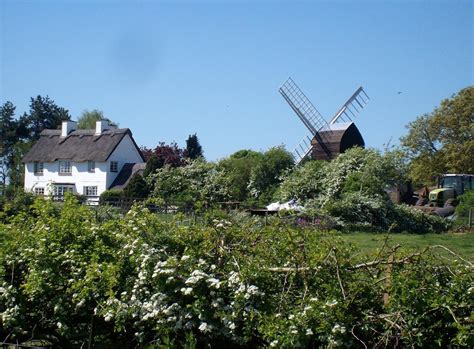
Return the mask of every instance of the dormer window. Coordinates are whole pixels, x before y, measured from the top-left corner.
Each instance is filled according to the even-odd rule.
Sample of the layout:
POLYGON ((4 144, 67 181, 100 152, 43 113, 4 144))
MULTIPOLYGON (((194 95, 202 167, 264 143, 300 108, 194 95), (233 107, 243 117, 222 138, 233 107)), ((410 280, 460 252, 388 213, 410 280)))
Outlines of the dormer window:
POLYGON ((43 162, 34 162, 34 174, 37 175, 43 175, 43 172, 44 166, 43 162))
POLYGON ((110 171, 113 172, 118 172, 118 162, 116 161, 111 161, 110 166, 110 171))
POLYGON ((59 161, 59 174, 68 175, 66 174, 71 174, 72 170, 71 163, 70 161, 59 161))

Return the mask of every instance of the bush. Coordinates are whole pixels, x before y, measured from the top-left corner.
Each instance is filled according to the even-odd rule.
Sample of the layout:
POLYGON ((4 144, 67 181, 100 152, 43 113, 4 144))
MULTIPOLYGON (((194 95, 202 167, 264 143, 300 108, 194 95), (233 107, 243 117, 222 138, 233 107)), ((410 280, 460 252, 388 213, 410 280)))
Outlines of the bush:
POLYGON ((281 224, 263 226, 251 218, 215 215, 208 225, 185 226, 163 221, 140 206, 133 207, 125 216, 103 221, 99 220, 92 209, 81 205, 71 196, 67 196, 63 206, 58 206, 47 200, 38 199, 33 206, 34 216, 22 213, 8 225, 0 225, 0 276, 0 336, 14 342, 29 339, 33 328, 36 339, 48 338, 59 347, 71 345, 140 347, 155 345, 183 347, 186 342, 196 342, 199 347, 359 347, 362 342, 367 347, 427 347, 472 346, 473 281, 472 264, 462 259, 453 260, 441 259, 433 252, 412 256, 386 248, 362 260, 352 247, 339 238, 311 229, 297 229, 281 224), (391 257, 394 268, 386 269, 391 257), (392 281, 387 288, 386 277, 392 281), (383 301, 384 294, 388 295, 388 301, 383 301))
POLYGON ((343 223, 343 227, 346 229, 350 228, 363 229, 371 228, 379 230, 388 230, 391 232, 403 232, 424 234, 425 233, 439 233, 447 231, 450 226, 450 221, 435 215, 431 215, 404 204, 398 205, 383 197, 369 197, 352 193, 344 195, 342 199, 329 201, 325 208, 330 215, 343 223))
POLYGON ((474 209, 474 189, 466 192, 462 195, 458 197, 458 204, 455 211, 456 215, 456 225, 461 226, 467 226, 468 224, 469 211, 471 208, 474 209))
POLYGON ((123 190, 115 189, 111 189, 103 192, 100 196, 100 202, 109 203, 113 203, 119 201, 124 198, 124 194, 123 190))

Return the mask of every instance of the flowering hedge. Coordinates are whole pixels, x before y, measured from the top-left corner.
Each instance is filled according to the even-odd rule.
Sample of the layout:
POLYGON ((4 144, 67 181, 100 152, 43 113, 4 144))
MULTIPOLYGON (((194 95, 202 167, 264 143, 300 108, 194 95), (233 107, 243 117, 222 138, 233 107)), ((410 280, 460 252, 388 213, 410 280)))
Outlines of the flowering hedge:
POLYGON ((440 260, 434 248, 411 256, 387 245, 366 260, 359 257, 355 249, 330 233, 322 233, 310 228, 295 228, 281 224, 265 226, 257 219, 234 219, 230 216, 209 221, 207 225, 183 225, 179 221, 165 222, 145 209, 136 206, 122 218, 106 219, 69 197, 60 209, 49 201, 37 200, 32 208, 18 214, 0 227, 0 334, 10 342, 43 338, 60 345, 117 344, 124 346, 166 346, 191 347, 203 345, 245 347, 330 347, 461 346, 472 346, 474 278, 472 263, 461 258, 440 260))

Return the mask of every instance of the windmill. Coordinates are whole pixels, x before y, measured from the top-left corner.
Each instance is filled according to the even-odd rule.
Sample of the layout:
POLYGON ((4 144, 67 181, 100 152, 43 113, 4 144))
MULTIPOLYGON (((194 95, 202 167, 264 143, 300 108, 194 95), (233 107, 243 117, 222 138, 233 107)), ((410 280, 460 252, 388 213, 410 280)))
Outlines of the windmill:
POLYGON ((290 77, 283 84, 279 89, 280 93, 309 131, 311 135, 305 136, 295 149, 293 153, 297 164, 298 164, 312 153, 312 158, 319 159, 331 159, 353 146, 364 146, 363 138, 355 125, 352 121, 364 107, 370 99, 362 87, 359 87, 328 122, 322 116, 307 97, 290 77))

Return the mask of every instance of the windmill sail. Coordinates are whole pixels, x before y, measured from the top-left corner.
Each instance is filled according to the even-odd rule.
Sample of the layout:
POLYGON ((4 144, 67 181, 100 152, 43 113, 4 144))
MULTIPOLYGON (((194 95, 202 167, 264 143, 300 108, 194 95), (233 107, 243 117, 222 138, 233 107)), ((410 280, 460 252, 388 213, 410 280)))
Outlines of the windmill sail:
MULTIPOLYGON (((280 93, 314 137, 328 155, 331 155, 326 145, 331 131, 328 123, 321 115, 311 102, 296 84, 290 77, 279 89, 280 93)), ((308 142, 306 137, 297 147, 294 152, 297 163, 298 163, 310 153, 312 147, 311 140, 308 142)))
POLYGON ((365 91, 363 87, 359 87, 354 93, 347 101, 338 111, 333 117, 329 123, 331 125, 337 122, 351 122, 365 106, 368 102, 369 98, 365 91))

